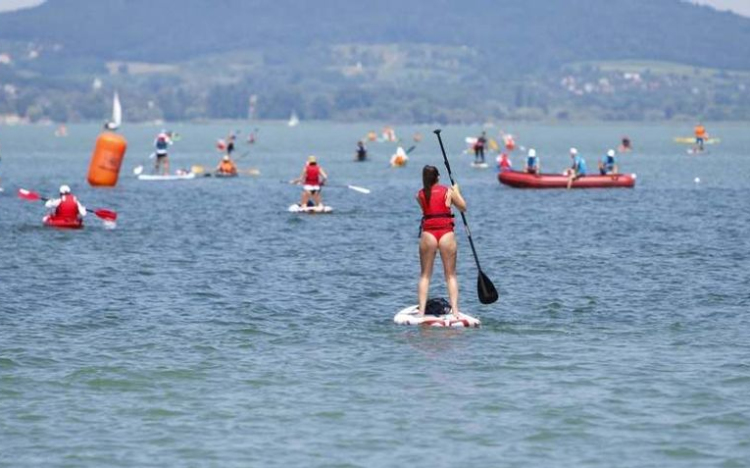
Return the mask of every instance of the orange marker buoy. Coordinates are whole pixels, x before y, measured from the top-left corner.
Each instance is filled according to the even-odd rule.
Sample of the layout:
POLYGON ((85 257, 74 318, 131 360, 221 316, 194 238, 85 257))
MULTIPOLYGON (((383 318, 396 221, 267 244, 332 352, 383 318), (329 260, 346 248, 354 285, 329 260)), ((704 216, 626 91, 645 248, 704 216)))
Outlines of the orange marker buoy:
POLYGON ((102 186, 113 187, 117 183, 121 166, 127 147, 127 143, 123 136, 109 132, 103 132, 98 138, 93 152, 88 174, 88 181, 91 186, 102 186))

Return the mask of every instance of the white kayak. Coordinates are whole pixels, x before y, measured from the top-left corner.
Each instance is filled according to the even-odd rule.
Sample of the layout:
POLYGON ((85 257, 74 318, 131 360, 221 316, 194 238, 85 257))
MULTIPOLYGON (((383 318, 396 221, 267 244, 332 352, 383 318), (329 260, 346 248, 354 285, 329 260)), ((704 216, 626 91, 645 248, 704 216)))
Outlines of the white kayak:
POLYGON ((457 319, 452 313, 440 316, 426 315, 420 316, 418 313, 418 305, 414 305, 405 308, 398 312, 394 317, 394 323, 401 325, 413 325, 435 327, 443 327, 464 328, 479 327, 481 324, 480 320, 466 314, 461 313, 457 319))
POLYGON ((196 178, 196 173, 191 172, 183 174, 170 174, 166 175, 152 174, 141 174, 137 176, 138 180, 149 181, 160 181, 183 180, 187 180, 196 178))
POLYGON ((316 214, 329 213, 333 212, 333 207, 324 205, 322 206, 311 206, 303 207, 298 204, 294 204, 289 206, 288 211, 295 213, 305 213, 316 214))
POLYGON ((476 162, 472 162, 471 165, 472 168, 483 169, 489 168, 489 164, 485 162, 480 163, 476 162))

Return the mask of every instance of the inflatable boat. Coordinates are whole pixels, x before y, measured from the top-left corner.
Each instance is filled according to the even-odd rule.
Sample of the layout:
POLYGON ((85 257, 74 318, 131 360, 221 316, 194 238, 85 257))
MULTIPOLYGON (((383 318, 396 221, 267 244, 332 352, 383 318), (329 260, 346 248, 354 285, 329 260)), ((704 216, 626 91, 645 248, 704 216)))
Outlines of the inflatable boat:
MULTIPOLYGON (((551 189, 556 188, 567 188, 568 184, 568 176, 560 174, 532 174, 516 171, 503 171, 498 174, 498 180, 502 184, 517 188, 551 189)), ((573 182, 571 188, 631 188, 635 186, 636 174, 611 174, 609 175, 588 175, 580 177, 573 182)))

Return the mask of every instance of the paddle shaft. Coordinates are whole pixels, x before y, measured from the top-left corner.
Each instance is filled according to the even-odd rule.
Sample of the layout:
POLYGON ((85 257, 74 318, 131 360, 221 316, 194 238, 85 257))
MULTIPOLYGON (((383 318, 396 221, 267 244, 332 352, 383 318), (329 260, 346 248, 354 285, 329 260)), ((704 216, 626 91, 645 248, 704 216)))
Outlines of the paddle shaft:
MULTIPOLYGON (((478 257, 473 241, 470 229, 464 212, 459 210, 465 229, 470 245, 474 258, 479 271, 482 272, 482 271, 478 257)), ((435 130, 434 132, 437 136, 441 150, 444 159, 444 163, 448 172, 449 178, 451 182, 451 185, 455 185, 455 182, 452 173, 451 169, 443 143, 440 132, 440 130, 435 130)))

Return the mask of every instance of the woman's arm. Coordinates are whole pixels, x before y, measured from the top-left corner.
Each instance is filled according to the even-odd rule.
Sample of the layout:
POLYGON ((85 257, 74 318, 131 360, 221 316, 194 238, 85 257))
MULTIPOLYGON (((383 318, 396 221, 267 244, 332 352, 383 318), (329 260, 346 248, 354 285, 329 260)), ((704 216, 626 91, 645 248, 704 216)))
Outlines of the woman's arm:
POLYGON ((465 212, 467 208, 467 205, 460 192, 459 186, 455 183, 448 191, 446 195, 446 205, 448 208, 452 204, 456 206, 461 212, 465 212))

